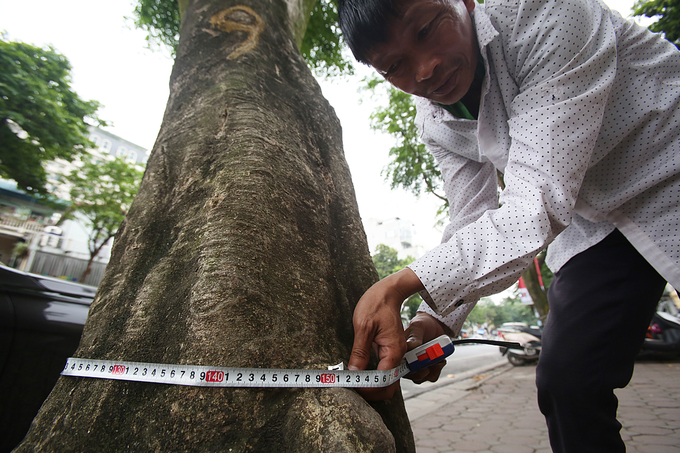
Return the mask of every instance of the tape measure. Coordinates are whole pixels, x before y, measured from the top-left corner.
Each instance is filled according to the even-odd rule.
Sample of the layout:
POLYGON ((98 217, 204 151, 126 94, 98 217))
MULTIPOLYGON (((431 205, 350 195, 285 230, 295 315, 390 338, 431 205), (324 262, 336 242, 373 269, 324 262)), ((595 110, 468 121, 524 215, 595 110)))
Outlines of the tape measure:
POLYGON ((294 387, 317 388, 343 387, 350 388, 372 388, 389 386, 406 375, 441 361, 453 353, 454 347, 449 337, 444 335, 408 352, 400 366, 389 370, 365 370, 355 371, 342 369, 342 364, 325 370, 244 368, 185 365, 103 360, 79 358, 69 358, 61 374, 67 376, 96 378, 164 384, 209 387, 239 387, 290 388, 294 387))

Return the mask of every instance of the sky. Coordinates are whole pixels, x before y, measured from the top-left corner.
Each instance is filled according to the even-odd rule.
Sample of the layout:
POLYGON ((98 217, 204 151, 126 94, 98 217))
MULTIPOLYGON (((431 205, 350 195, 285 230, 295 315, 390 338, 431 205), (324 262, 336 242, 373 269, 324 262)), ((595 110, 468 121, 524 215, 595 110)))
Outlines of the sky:
MULTIPOLYGON (((135 1, 129 0, 0 0, 0 30, 10 41, 21 41, 38 46, 50 45, 69 60, 72 66, 72 86, 81 98, 101 102, 100 118, 111 123, 105 130, 151 151, 160 127, 168 96, 168 83, 173 61, 168 51, 160 48, 148 49, 144 31, 135 28, 131 19, 135 1)), ((369 74, 369 68, 357 67, 357 76, 319 80, 323 93, 335 110, 342 124, 345 155, 349 165, 362 218, 386 219, 400 217, 414 223, 420 245, 428 249, 439 243, 441 232, 434 224, 439 201, 433 196, 423 195, 417 197, 403 190, 391 190, 380 171, 388 164, 388 151, 396 143, 390 136, 371 130, 369 116, 379 103, 360 91, 361 78, 369 74)), ((634 0, 605 0, 609 6, 620 11, 624 17, 629 15, 634 0)))

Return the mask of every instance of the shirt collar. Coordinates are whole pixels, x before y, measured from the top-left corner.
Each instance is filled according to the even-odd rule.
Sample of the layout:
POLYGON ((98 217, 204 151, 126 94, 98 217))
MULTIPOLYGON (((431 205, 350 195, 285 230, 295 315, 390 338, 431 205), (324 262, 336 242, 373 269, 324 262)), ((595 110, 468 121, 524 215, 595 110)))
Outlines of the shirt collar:
POLYGON ((474 24, 480 50, 489 44, 493 39, 499 35, 498 31, 494 27, 487 13, 486 13, 484 4, 482 4, 475 2, 477 4, 471 14, 474 24))

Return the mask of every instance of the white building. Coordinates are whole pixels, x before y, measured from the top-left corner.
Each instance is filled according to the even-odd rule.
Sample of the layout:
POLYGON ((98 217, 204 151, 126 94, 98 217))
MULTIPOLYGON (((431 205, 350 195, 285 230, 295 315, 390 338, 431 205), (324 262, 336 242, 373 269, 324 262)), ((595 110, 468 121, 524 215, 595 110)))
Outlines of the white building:
POLYGON ((364 220, 364 226, 368 241, 370 252, 374 253, 378 244, 383 244, 398 251, 398 256, 401 260, 409 256, 416 258, 420 257, 425 253, 426 249, 418 239, 418 234, 415 226, 411 221, 397 217, 383 220, 372 218, 364 220))
MULTIPOLYGON (((3 181, 0 185, 0 257, 4 264, 13 264, 26 271, 70 279, 78 278, 90 257, 88 242, 90 230, 86 221, 68 220, 55 227, 64 210, 42 205, 32 197, 16 189, 16 184, 12 181, 3 181), (16 242, 23 242, 29 245, 28 253, 18 260, 11 256, 16 242)), ((97 127, 90 127, 89 139, 96 145, 87 152, 97 160, 112 160, 117 157, 136 164, 141 171, 145 165, 149 155, 147 150, 97 127)), ((68 204, 70 188, 64 177, 83 163, 78 159, 71 162, 60 159, 45 164, 48 191, 60 199, 62 208, 68 204)), ((95 259, 96 268, 86 283, 97 284, 110 257, 112 243, 108 242, 95 259)))
MULTIPOLYGON (((116 157, 137 165, 140 170, 143 170, 148 160, 148 151, 141 147, 116 136, 97 127, 90 127, 89 139, 96 146, 86 151, 97 160, 101 161, 105 159, 112 160, 116 157)), ((70 188, 63 178, 83 163, 77 159, 71 162, 60 159, 46 163, 45 168, 48 178, 47 188, 49 192, 64 200, 70 200, 69 192, 70 188)))

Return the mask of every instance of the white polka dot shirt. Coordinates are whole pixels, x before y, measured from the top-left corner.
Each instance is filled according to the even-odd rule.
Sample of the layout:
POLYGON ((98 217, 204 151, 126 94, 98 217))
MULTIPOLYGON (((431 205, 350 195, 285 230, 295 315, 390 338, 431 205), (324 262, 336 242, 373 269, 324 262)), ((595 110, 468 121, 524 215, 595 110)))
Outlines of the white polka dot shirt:
POLYGON ((458 119, 436 104, 418 97, 416 121, 424 143, 438 160, 450 206, 450 224, 446 227, 442 243, 409 266, 425 285, 423 310, 435 316, 457 332, 478 299, 509 287, 549 243, 547 263, 555 271, 575 255, 594 245, 617 227, 673 286, 680 287, 679 243, 680 175, 680 53, 671 43, 613 12, 598 0, 487 0, 484 5, 477 4, 472 14, 486 71, 478 120, 458 119), (503 172, 506 186, 499 200, 495 171, 503 172))

